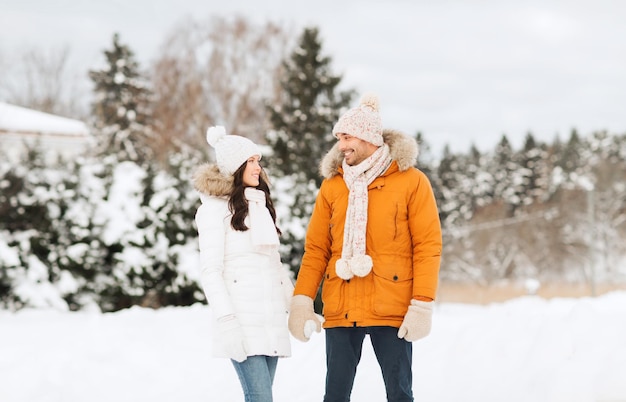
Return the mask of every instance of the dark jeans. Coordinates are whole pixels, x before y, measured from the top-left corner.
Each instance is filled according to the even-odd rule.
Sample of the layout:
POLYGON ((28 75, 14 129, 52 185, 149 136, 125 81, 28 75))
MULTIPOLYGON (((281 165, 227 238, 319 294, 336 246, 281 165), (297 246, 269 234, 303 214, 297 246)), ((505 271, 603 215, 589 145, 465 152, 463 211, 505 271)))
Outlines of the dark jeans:
POLYGON ((389 327, 344 327, 325 329, 327 366, 326 391, 323 402, 349 402, 357 367, 361 358, 362 346, 365 335, 369 334, 375 354, 382 372, 386 390, 388 402, 413 402, 412 383, 412 344, 397 337, 398 328, 389 327))

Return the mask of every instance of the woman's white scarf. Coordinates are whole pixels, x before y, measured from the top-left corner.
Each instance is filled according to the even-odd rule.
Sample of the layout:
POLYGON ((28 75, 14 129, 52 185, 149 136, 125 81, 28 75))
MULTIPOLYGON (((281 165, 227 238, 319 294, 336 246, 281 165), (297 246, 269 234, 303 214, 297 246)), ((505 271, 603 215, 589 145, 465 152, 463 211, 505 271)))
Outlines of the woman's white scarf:
POLYGON ((366 248, 366 235, 368 204, 368 186, 376 178, 386 171, 391 163, 389 148, 387 143, 377 149, 371 156, 355 166, 349 166, 344 159, 342 166, 344 171, 343 178, 349 190, 348 204, 344 229, 342 256, 336 263, 336 272, 339 277, 345 280, 351 279, 355 275, 361 277, 368 275, 372 268, 373 264, 371 257, 365 254, 366 248))
POLYGON ((248 202, 248 210, 250 221, 249 228, 251 232, 252 241, 253 245, 262 248, 267 247, 271 248, 279 246, 279 241, 278 236, 274 222, 266 205, 266 197, 265 192, 248 186, 244 191, 244 195, 248 202))

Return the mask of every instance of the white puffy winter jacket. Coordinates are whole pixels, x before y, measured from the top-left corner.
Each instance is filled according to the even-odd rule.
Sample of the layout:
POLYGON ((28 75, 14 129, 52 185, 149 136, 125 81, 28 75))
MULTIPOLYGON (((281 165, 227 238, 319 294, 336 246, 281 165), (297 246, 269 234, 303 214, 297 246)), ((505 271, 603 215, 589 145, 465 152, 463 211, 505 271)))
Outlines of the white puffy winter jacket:
MULTIPOLYGON (((286 357, 291 355, 289 334, 287 326, 289 302, 293 292, 293 286, 289 272, 281 263, 277 248, 268 251, 258 250, 252 244, 250 231, 235 231, 231 226, 231 216, 226 198, 223 193, 231 185, 220 181, 229 179, 221 175, 214 165, 203 165, 196 173, 193 184, 201 194, 202 203, 197 211, 195 219, 199 235, 199 241, 201 272, 201 282, 214 319, 214 329, 219 318, 232 314, 236 316, 243 329, 245 350, 248 356, 260 355, 286 357)), ((218 331, 213 332, 213 356, 218 357, 229 357, 224 349, 218 331)))

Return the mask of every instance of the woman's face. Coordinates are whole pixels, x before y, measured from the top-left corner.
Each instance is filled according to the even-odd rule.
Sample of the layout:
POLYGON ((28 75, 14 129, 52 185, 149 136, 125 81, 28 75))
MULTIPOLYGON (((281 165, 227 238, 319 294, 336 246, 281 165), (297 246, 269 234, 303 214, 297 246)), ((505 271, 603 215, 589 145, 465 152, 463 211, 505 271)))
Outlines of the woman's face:
POLYGON ((260 158, 259 154, 251 157, 247 160, 245 168, 243 174, 243 182, 245 186, 251 187, 255 187, 259 185, 259 179, 261 171, 260 158))

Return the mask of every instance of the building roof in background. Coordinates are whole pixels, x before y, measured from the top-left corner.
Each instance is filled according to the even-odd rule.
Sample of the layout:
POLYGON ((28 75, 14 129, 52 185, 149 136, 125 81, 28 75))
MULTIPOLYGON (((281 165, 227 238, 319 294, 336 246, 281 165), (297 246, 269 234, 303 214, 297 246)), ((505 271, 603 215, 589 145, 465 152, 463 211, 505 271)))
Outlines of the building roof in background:
POLYGON ((81 121, 38 111, 0 102, 0 131, 19 133, 30 133, 75 136, 87 136, 89 132, 87 125, 81 121))

